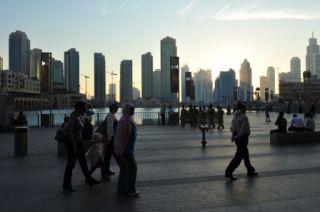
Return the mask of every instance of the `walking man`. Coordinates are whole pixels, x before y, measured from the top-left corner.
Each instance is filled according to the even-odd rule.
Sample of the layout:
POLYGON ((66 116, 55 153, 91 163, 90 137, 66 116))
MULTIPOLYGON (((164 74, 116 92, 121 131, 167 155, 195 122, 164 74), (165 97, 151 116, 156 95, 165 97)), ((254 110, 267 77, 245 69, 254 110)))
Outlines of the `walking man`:
POLYGON ((241 103, 239 103, 236 108, 236 110, 230 129, 232 133, 232 139, 231 137, 232 142, 235 141, 237 148, 234 158, 232 160, 225 171, 225 176, 226 178, 230 178, 230 180, 234 180, 238 179, 233 176, 233 174, 234 170, 239 166, 243 158, 246 167, 247 169, 247 176, 255 176, 259 173, 255 172, 255 169, 251 164, 249 157, 249 152, 247 147, 248 143, 248 138, 250 134, 250 126, 248 118, 246 115, 246 111, 247 109, 245 105, 241 103))

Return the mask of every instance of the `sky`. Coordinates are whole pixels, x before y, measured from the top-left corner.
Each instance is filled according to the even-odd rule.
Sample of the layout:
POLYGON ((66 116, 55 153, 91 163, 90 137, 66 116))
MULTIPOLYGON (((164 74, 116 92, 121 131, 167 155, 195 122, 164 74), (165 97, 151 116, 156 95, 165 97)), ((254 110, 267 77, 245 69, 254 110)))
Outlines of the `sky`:
MULTIPOLYGON (((230 68, 234 69, 238 75, 241 62, 246 59, 251 63, 254 86, 259 86, 259 77, 266 74, 267 66, 274 66, 278 72, 289 72, 291 57, 300 57, 302 64, 302 71, 305 70, 305 63, 306 47, 313 30, 316 38, 320 38, 320 1, 314 0, 257 0, 253 1, 241 0, 98 0, 0 0, 1 9, 0 18, 0 55, 4 60, 4 68, 8 68, 8 39, 11 32, 18 30, 25 31, 31 42, 31 48, 39 48, 53 53, 53 58, 63 60, 63 53, 71 48, 76 48, 80 54, 80 72, 91 77, 88 82, 89 95, 93 95, 93 52, 102 52, 106 57, 106 71, 119 73, 121 59, 133 59, 133 86, 140 88, 141 78, 141 55, 147 52, 152 52, 155 69, 160 68, 160 40, 167 36, 176 38, 180 66, 187 63, 193 73, 201 69, 211 69, 213 73, 213 80, 218 76, 220 71, 226 71, 230 68)), ((85 93, 85 80, 81 76, 80 83, 81 92, 85 93)), ((111 76, 107 74, 107 84, 111 82, 111 76)), ((117 75, 113 81, 120 81, 117 75)))

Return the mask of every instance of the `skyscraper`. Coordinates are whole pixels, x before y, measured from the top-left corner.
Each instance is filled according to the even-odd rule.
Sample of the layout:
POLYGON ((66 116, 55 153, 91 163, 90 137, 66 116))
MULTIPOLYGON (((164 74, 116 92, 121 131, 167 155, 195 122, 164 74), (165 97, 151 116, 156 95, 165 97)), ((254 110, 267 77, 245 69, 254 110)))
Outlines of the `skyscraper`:
POLYGON ((101 107, 105 106, 106 88, 106 84, 105 79, 106 81, 105 62, 105 56, 101 53, 94 53, 94 99, 96 104, 100 107, 101 107))
POLYGON ((79 52, 77 52, 75 48, 72 48, 70 49, 64 53, 64 63, 65 77, 66 87, 69 92, 79 93, 79 85, 80 87, 79 80, 79 52))
POLYGON ((132 96, 133 92, 132 87, 132 60, 122 60, 120 66, 120 101, 121 103, 130 102, 132 101, 132 96))
POLYGON ((140 96, 140 90, 137 88, 133 87, 132 90, 132 96, 133 100, 137 100, 140 96))
POLYGON ((183 67, 182 65, 181 72, 180 82, 181 86, 181 100, 182 102, 186 102, 187 101, 186 94, 186 86, 185 77, 185 73, 190 71, 189 68, 189 67, 186 63, 183 67))
POLYGON ((312 75, 316 75, 317 74, 316 71, 319 67, 316 67, 317 64, 315 62, 315 55, 320 53, 319 50, 319 45, 317 45, 317 40, 318 39, 314 38, 314 34, 312 32, 312 38, 309 38, 309 46, 307 46, 306 63, 306 70, 310 70, 312 75))
POLYGON ((35 79, 40 80, 40 75, 42 63, 41 58, 42 50, 40 49, 35 48, 30 51, 30 72, 29 77, 35 79))
POLYGON ((9 37, 9 68, 11 71, 18 72, 22 73, 28 76, 29 76, 30 71, 30 41, 25 33, 21 31, 15 31, 17 32, 12 32, 9 37))
POLYGON ((3 59, 0 55, 0 70, 3 70, 3 59))
POLYGON ((196 72, 194 77, 195 89, 195 102, 201 104, 206 104, 212 102, 213 98, 213 90, 212 75, 211 70, 204 70, 200 69, 197 73, 196 72))
POLYGON ((316 53, 318 54, 314 54, 314 68, 315 74, 319 80, 320 78, 320 53, 316 53))
POLYGON ((63 65, 62 61, 53 59, 52 62, 52 73, 53 83, 63 83, 65 82, 64 77, 63 65))
POLYGON ((159 99, 161 98, 161 71, 160 69, 156 69, 153 73, 153 97, 159 99))
POLYGON ((245 101, 250 101, 252 98, 253 89, 252 82, 252 70, 249 63, 246 58, 241 65, 240 71, 240 100, 245 101))
MULTIPOLYGON (((275 71, 274 67, 270 67, 272 66, 268 67, 267 72, 267 85, 266 85, 270 93, 272 90, 274 94, 275 92, 275 71)), ((261 82, 261 77, 260 80, 261 82)))
POLYGON ((109 98, 108 100, 110 101, 111 100, 116 100, 116 84, 114 83, 110 83, 109 86, 109 96, 108 94, 109 98))
POLYGON ((219 104, 224 104, 222 105, 230 104, 234 103, 235 98, 234 95, 234 90, 236 85, 237 87, 236 75, 235 71, 232 69, 227 70, 229 71, 221 71, 219 76, 215 81, 214 97, 214 101, 219 104))
POLYGON ((270 92, 270 88, 267 87, 269 86, 269 77, 265 76, 261 76, 260 79, 260 97, 262 100, 266 100, 265 97, 265 88, 268 88, 269 89, 270 92))
POLYGON ((162 101, 166 101, 170 102, 172 99, 171 87, 170 74, 170 57, 175 56, 177 56, 177 52, 176 41, 175 39, 167 36, 167 37, 162 39, 161 42, 161 89, 162 101))
POLYGON ((299 57, 292 57, 290 61, 290 73, 292 80, 296 82, 300 82, 301 80, 301 62, 299 57))
POLYGON ((142 55, 141 57, 141 61, 142 75, 141 73, 142 79, 142 98, 147 99, 151 99, 153 96, 153 57, 151 53, 149 52, 147 53, 142 55))

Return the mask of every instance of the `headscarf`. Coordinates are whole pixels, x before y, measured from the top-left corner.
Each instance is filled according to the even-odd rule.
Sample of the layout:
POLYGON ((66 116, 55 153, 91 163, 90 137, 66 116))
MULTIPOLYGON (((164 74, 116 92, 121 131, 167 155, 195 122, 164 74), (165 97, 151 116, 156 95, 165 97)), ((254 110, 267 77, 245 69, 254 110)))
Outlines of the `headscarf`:
POLYGON ((126 103, 126 105, 125 103, 122 109, 122 112, 124 116, 130 116, 130 109, 135 107, 130 103, 126 103))

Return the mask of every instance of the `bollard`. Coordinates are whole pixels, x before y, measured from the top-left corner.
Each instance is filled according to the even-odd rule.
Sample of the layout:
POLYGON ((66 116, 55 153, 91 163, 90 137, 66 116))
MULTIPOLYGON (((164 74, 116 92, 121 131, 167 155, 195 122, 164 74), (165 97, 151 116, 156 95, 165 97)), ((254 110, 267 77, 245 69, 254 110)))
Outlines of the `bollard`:
POLYGON ((20 126, 22 127, 15 127, 14 138, 14 150, 15 156, 23 156, 27 155, 28 151, 28 127, 24 127, 20 126))
POLYGON ((200 127, 202 134, 202 139, 201 144, 202 142, 202 147, 205 148, 206 146, 206 142, 207 144, 206 139, 206 131, 208 131, 208 127, 204 125, 201 125, 200 127))

